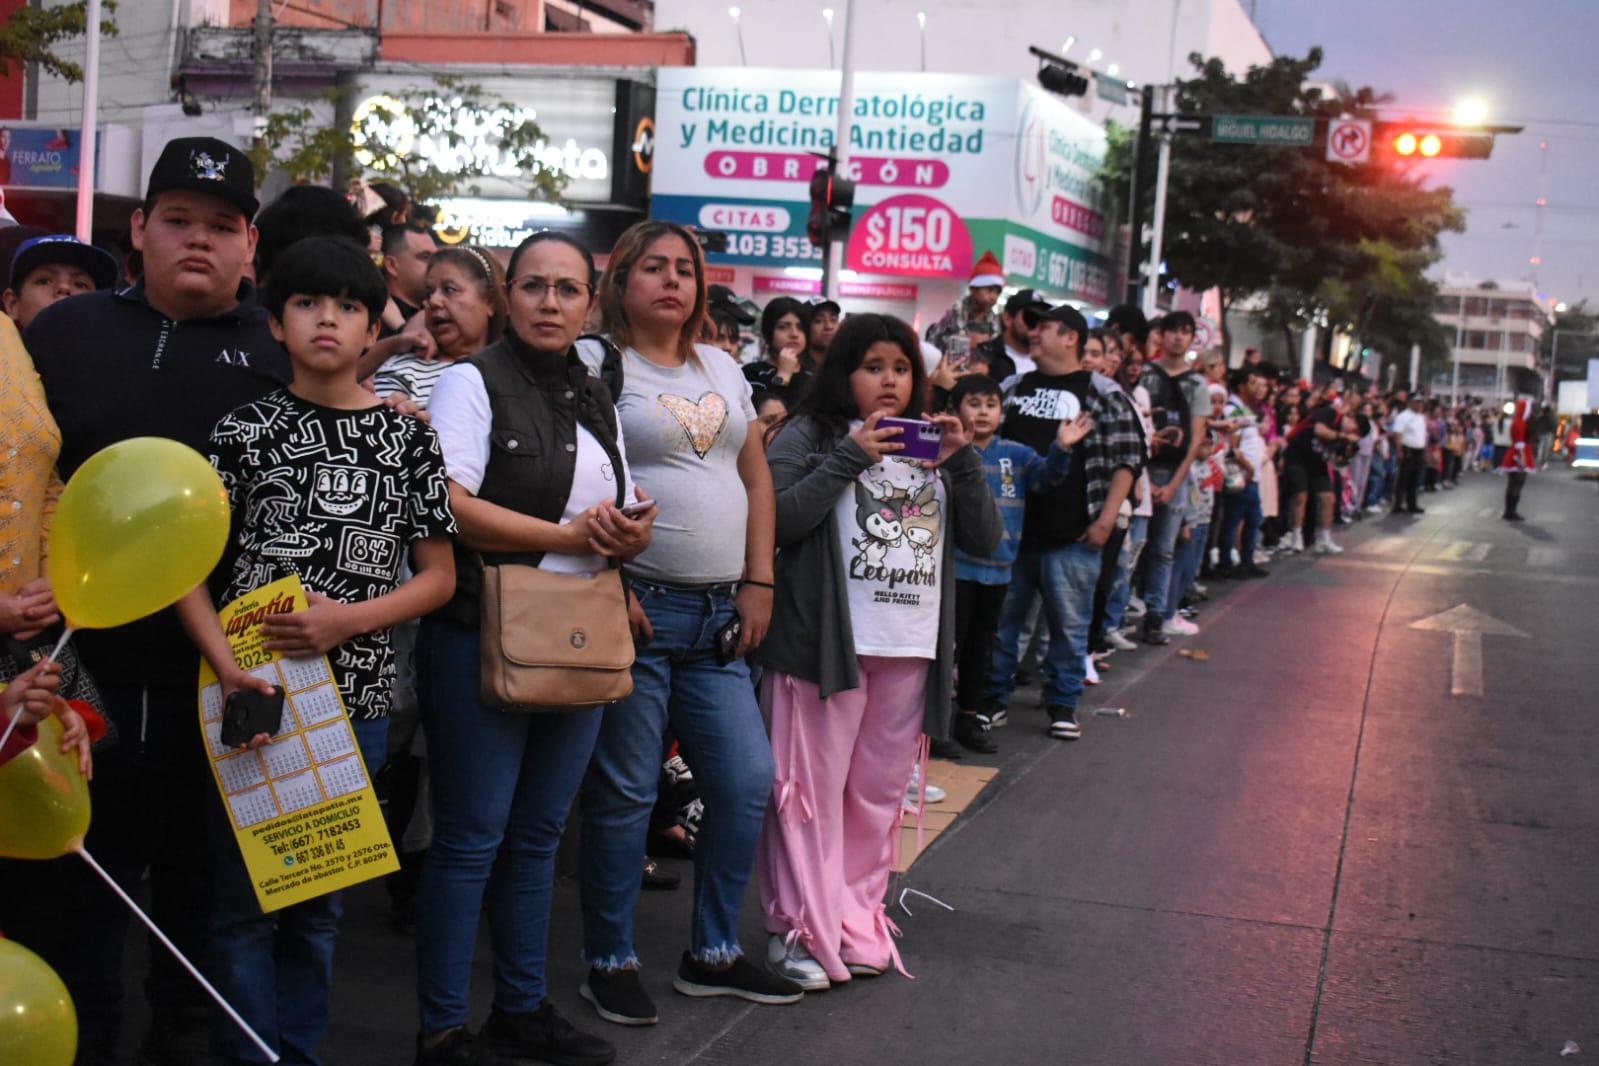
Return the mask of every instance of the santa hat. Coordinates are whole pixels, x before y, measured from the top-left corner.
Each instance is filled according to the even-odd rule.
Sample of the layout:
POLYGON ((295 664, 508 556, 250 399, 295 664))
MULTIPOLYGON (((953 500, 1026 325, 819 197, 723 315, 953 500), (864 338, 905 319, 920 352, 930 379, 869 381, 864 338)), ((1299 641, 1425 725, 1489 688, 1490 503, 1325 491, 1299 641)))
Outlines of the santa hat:
POLYGON ((1002 264, 991 251, 986 251, 975 265, 969 284, 971 288, 986 287, 1004 287, 1005 281, 1002 264))

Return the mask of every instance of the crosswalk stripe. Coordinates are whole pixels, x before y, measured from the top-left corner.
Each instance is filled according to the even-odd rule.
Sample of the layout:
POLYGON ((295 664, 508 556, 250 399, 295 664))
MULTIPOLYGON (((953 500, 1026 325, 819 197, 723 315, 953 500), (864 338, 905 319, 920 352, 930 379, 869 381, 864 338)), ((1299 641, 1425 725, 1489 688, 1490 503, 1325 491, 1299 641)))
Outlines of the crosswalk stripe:
POLYGON ((1492 548, 1491 543, 1481 543, 1473 546, 1468 553, 1468 557, 1474 561, 1482 562, 1486 560, 1492 548))
POLYGON ((1486 507, 1478 510, 1476 513, 1476 518, 1490 518, 1494 517, 1499 513, 1499 509, 1495 507, 1486 507))
POLYGON ((1472 546, 1470 542, 1460 541, 1453 541, 1436 554, 1436 559, 1455 561, 1461 559, 1472 546))
POLYGON ((1409 543, 1409 539, 1401 536, 1386 536, 1374 540, 1364 545, 1364 550, 1376 554, 1393 554, 1409 543))
POLYGON ((1543 567, 1558 568, 1568 565, 1570 557, 1569 552, 1563 549, 1540 547, 1533 547, 1528 550, 1527 564, 1531 567, 1543 567))

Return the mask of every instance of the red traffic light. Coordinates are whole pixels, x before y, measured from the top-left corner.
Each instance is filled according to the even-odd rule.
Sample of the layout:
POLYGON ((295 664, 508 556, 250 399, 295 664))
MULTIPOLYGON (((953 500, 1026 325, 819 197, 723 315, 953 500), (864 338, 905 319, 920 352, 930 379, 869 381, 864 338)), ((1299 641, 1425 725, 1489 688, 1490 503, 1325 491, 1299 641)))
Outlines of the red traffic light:
POLYGON ((811 209, 807 225, 807 236, 814 247, 825 247, 829 239, 842 236, 848 231, 855 190, 854 182, 841 176, 835 176, 829 168, 819 168, 811 177, 809 187, 811 209))
POLYGON ((1414 124, 1392 123, 1381 126, 1375 142, 1379 145, 1386 145, 1392 156, 1409 159, 1421 158, 1489 158, 1495 137, 1492 133, 1460 128, 1419 126, 1414 124))

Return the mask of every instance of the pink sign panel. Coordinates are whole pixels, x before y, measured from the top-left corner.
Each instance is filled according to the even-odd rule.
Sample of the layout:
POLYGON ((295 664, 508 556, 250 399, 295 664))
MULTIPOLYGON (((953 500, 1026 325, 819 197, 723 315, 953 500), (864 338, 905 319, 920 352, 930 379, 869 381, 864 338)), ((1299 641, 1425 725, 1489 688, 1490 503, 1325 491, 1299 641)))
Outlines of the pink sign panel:
POLYGON ((901 194, 872 205, 854 225, 848 241, 848 267, 864 273, 933 277, 968 277, 973 261, 973 244, 965 223, 955 211, 940 200, 920 194, 901 194))
MULTIPOLYGON (((815 171, 825 166, 825 160, 808 153, 796 153, 722 150, 709 153, 704 160, 704 172, 712 178, 763 181, 807 181, 815 171)), ((844 174, 859 185, 917 188, 941 188, 949 182, 950 170, 943 160, 899 159, 887 157, 855 157, 844 163, 844 174)))

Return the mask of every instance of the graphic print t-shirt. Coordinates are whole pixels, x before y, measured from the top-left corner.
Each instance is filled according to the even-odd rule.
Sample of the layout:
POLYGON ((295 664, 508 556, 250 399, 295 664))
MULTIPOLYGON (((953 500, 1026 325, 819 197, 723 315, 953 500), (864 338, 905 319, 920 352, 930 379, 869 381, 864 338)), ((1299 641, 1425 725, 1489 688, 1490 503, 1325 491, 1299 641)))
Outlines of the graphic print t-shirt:
MULTIPOLYGON (((1004 402, 1003 437, 1025 444, 1041 455, 1047 454, 1062 421, 1074 420, 1087 407, 1092 378, 1090 371, 1080 370, 1065 375, 1048 375, 1038 370, 1022 376, 1004 402)), ((1051 547, 1075 542, 1083 535, 1094 516, 1088 515, 1086 461, 1074 461, 1068 476, 1052 488, 1028 496, 1021 544, 1024 548, 1051 547)))
POLYGON ((948 503, 937 471, 922 468, 919 461, 890 458, 866 470, 834 507, 845 567, 849 609, 857 655, 934 659, 938 642, 942 558, 948 503))
MULTIPOLYGON (((663 367, 628 349, 622 354, 623 386, 616 404, 625 442, 626 460, 636 481, 658 505, 650 547, 628 565, 630 575, 680 585, 699 585, 737 581, 743 573, 748 499, 737 462, 755 412, 750 399, 751 390, 738 365, 720 349, 697 344, 695 357, 676 367, 663 367)), ((579 341, 577 351, 591 371, 599 374, 604 350, 595 342, 579 341)))
MULTIPOLYGON (((234 517, 232 556, 221 604, 289 574, 298 575, 306 589, 345 603, 367 601, 395 590, 411 542, 455 533, 442 454, 434 430, 415 418, 395 414, 380 405, 357 411, 320 407, 281 389, 224 417, 211 434, 211 459, 227 490, 234 517)), ((395 675, 389 630, 352 637, 327 655, 352 718, 380 718, 387 714, 395 675)))

